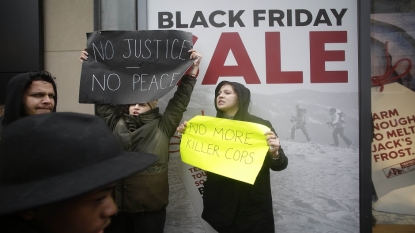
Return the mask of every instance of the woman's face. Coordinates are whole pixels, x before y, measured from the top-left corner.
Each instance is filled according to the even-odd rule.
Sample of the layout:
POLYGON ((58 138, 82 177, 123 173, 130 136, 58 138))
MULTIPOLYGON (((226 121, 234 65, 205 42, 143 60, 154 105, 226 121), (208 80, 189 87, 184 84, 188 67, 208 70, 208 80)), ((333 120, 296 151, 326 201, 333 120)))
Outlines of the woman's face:
POLYGON ((152 109, 151 108, 147 103, 138 103, 129 106, 129 114, 132 115, 138 116, 138 115, 146 112, 152 109))
POLYGON ((220 89, 216 98, 216 103, 219 110, 223 111, 226 115, 230 116, 234 116, 238 110, 239 106, 238 105, 238 96, 236 92, 234 90, 233 86, 232 86, 228 84, 224 84, 220 89))

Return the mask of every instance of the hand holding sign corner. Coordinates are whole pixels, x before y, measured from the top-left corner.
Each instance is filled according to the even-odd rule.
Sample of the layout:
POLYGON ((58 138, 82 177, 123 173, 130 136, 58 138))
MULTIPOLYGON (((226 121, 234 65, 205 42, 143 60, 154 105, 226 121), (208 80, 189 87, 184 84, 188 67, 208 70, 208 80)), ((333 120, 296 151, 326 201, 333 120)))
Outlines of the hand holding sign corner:
POLYGON ((264 133, 271 130, 266 126, 254 123, 203 116, 196 116, 187 122, 186 128, 181 140, 180 149, 183 163, 184 162, 207 171, 213 172, 230 178, 253 184, 262 166, 269 147, 264 133))

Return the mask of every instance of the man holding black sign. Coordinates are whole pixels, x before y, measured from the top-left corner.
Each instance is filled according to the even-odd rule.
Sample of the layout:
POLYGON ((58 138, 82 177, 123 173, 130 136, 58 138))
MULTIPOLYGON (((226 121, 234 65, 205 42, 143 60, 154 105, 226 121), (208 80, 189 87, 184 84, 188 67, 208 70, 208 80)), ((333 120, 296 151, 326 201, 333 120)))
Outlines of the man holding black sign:
MULTIPOLYGON (((131 96, 126 95, 125 100, 116 97, 111 103, 98 104, 97 113, 106 120, 107 124, 113 132, 120 140, 125 151, 144 152, 158 155, 158 162, 153 166, 142 172, 129 177, 116 184, 114 195, 119 212, 113 217, 112 222, 106 231, 112 233, 135 232, 162 233, 164 229, 169 192, 168 175, 169 146, 171 138, 180 122, 189 102, 196 80, 202 56, 194 50, 185 50, 190 53, 190 59, 193 63, 189 73, 181 78, 174 96, 170 99, 164 113, 160 114, 157 105, 157 98, 150 99, 146 96, 142 98, 137 94, 134 103, 129 103, 131 96)), ((83 51, 80 57, 80 61, 91 60, 88 55, 92 52, 83 51)))

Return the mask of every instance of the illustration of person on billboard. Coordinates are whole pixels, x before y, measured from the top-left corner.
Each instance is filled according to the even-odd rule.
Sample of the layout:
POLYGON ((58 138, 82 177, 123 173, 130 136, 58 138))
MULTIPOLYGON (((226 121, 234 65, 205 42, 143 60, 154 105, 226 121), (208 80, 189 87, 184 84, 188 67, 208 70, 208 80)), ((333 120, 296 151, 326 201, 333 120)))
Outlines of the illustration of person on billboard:
POLYGON ((334 108, 330 108, 329 113, 331 116, 331 121, 326 122, 329 127, 333 129, 332 134, 332 138, 333 136, 334 143, 329 145, 335 146, 339 146, 338 134, 343 139, 346 144, 347 149, 348 148, 352 145, 352 141, 344 134, 344 132, 346 121, 345 117, 346 117, 344 113, 338 109, 334 108))
POLYGON ((294 124, 291 130, 291 140, 295 140, 295 138, 297 130, 301 130, 304 135, 305 135, 307 142, 310 142, 311 140, 307 131, 306 125, 305 114, 307 113, 307 109, 303 108, 300 104, 297 104, 295 108, 296 108, 296 114, 295 116, 291 116, 290 122, 294 123, 294 124))

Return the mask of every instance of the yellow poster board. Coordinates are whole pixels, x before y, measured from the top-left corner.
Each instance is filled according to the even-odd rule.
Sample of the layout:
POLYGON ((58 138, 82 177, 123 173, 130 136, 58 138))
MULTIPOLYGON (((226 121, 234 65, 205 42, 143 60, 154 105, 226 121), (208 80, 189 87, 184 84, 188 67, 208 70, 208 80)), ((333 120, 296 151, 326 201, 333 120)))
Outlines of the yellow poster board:
POLYGON ((271 130, 263 125, 254 123, 204 116, 196 116, 188 122, 180 144, 180 150, 182 161, 186 163, 205 170, 237 180, 253 184, 263 164, 266 155, 269 148, 264 133, 271 130))

